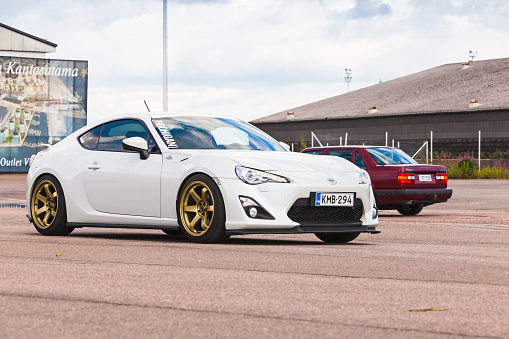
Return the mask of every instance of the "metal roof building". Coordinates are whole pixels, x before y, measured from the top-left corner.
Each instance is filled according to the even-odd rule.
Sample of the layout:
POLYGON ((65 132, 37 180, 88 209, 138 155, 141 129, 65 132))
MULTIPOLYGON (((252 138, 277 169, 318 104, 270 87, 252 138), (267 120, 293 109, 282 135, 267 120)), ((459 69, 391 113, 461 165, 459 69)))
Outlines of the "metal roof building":
POLYGON ((51 42, 19 30, 4 24, 0 22, 0 55, 3 56, 28 57, 33 58, 46 58, 46 53, 51 53, 56 51, 57 44, 51 42))
POLYGON ((344 94, 280 112, 251 122, 277 139, 294 145, 302 140, 311 142, 311 131, 315 134, 323 144, 340 145, 340 138, 344 140, 348 132, 348 144, 385 144, 386 132, 390 141, 403 142, 421 142, 429 139, 432 131, 435 145, 453 151, 477 150, 478 131, 482 132, 484 151, 490 152, 496 149, 509 149, 509 58, 464 63, 456 63, 444 65, 344 94))

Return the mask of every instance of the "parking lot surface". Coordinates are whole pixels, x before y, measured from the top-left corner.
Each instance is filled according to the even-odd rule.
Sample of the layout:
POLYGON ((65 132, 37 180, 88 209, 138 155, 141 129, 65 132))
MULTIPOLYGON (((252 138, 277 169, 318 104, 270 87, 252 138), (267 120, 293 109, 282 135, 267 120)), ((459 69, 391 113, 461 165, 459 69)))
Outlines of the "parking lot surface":
MULTIPOLYGON (((454 195, 449 202, 425 208, 419 215, 410 217, 391 211, 381 211, 379 235, 363 234, 352 243, 341 245, 324 244, 313 235, 254 235, 233 237, 224 244, 194 244, 181 237, 171 237, 158 230, 136 230, 87 228, 77 229, 68 237, 48 237, 40 235, 26 219, 23 208, 0 208, 0 338, 139 337, 210 337, 233 338, 275 337, 290 338, 443 338, 509 338, 509 180, 449 180, 454 195)), ((5 175, 0 175, 0 205, 10 207, 24 203, 24 175, 5 175)))

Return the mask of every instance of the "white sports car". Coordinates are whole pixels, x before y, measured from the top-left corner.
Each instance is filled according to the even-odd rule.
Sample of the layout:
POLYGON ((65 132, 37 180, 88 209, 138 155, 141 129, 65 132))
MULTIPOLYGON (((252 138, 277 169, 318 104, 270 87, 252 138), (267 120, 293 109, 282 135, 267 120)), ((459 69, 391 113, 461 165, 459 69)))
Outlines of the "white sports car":
POLYGON ((278 142, 248 123, 235 119, 198 116, 164 116, 149 113, 118 116, 100 121, 76 131, 58 143, 33 156, 27 178, 26 189, 28 217, 39 233, 46 235, 68 235, 74 228, 89 227, 103 227, 160 229, 169 234, 182 231, 190 240, 207 243, 223 241, 231 235, 262 233, 314 233, 320 239, 327 242, 344 243, 354 240, 360 233, 377 233, 378 213, 368 173, 343 159, 288 152, 287 145, 278 142))

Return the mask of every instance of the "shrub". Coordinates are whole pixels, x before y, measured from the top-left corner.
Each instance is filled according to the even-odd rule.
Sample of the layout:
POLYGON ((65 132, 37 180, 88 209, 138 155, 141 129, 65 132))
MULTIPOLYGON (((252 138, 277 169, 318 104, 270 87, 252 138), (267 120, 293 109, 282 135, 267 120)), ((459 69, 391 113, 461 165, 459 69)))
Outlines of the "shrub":
POLYGON ((473 177, 475 173, 477 168, 477 164, 472 159, 468 158, 463 158, 458 164, 458 170, 460 174, 466 178, 471 178, 473 177))
POLYGON ((501 150, 497 149, 496 151, 492 153, 491 157, 494 159, 499 159, 504 157, 504 153, 501 150))
POLYGON ((492 167, 488 168, 485 168, 480 171, 479 172, 479 178, 484 179, 495 179, 502 178, 502 168, 492 167))
POLYGON ((301 151, 307 148, 307 144, 303 137, 301 137, 300 148, 301 151))

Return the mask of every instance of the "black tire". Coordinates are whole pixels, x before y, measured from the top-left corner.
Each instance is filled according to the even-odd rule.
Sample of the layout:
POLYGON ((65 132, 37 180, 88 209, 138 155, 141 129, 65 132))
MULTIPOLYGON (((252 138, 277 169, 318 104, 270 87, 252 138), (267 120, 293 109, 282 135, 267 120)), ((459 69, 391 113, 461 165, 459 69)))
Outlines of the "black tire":
POLYGON ((219 189, 214 181, 209 177, 203 174, 196 174, 191 177, 185 182, 179 195, 177 209, 179 226, 187 238, 195 242, 204 243, 217 243, 226 240, 225 227, 226 216, 223 198, 219 189))
POLYGON ((354 233, 315 233, 316 236, 321 240, 328 243, 347 243, 356 239, 360 234, 360 232, 356 232, 354 233))
POLYGON ((397 209, 398 212, 403 215, 410 216, 419 214, 422 210, 424 206, 423 204, 416 204, 414 205, 404 206, 397 209))
POLYGON ((64 236, 70 234, 75 228, 65 226, 67 222, 65 199, 61 185, 56 178, 50 175, 42 175, 36 182, 32 190, 30 202, 30 208, 32 220, 35 227, 38 232, 44 235, 53 236, 64 236))

